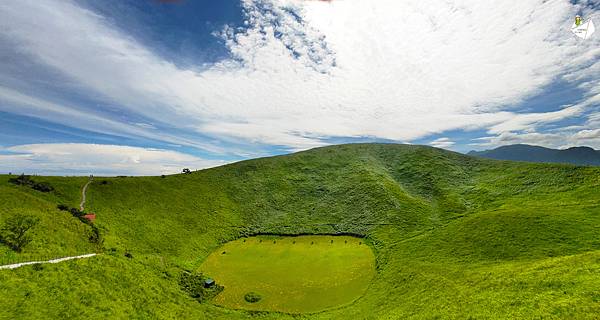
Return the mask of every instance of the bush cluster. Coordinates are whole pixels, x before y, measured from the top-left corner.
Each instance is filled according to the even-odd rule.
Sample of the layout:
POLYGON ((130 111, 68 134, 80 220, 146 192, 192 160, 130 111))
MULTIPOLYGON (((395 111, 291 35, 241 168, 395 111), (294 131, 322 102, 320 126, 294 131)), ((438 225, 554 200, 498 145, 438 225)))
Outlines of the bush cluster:
POLYGON ((59 210, 68 212, 74 217, 78 218, 82 222, 91 226, 91 230, 89 234, 88 239, 90 242, 99 246, 102 246, 104 240, 101 233, 100 229, 95 225, 91 221, 84 217, 86 213, 76 208, 70 207, 64 204, 59 204, 57 207, 59 210))
POLYGON ((33 189, 42 192, 50 192, 54 190, 54 188, 49 184, 45 182, 35 182, 31 177, 27 175, 21 174, 21 175, 15 178, 10 178, 8 181, 13 184, 31 187, 33 189))
POLYGON ((244 297, 245 300, 250 303, 255 303, 261 300, 261 295, 255 292, 248 292, 244 297))
POLYGON ((91 223, 88 220, 84 218, 85 212, 80 210, 76 208, 68 207, 69 206, 63 204, 59 204, 57 207, 59 210, 68 212, 73 216, 78 218, 83 222, 87 224, 91 223))
POLYGON ((98 247, 102 247, 104 240, 102 234, 97 226, 93 224, 91 224, 91 230, 88 238, 89 242, 94 244, 98 246, 98 247))
POLYGON ((179 284, 182 290, 186 292, 190 296, 200 302, 204 302, 212 298, 221 292, 225 287, 216 284, 209 288, 207 288, 203 285, 208 278, 201 273, 186 271, 181 273, 179 280, 179 284))

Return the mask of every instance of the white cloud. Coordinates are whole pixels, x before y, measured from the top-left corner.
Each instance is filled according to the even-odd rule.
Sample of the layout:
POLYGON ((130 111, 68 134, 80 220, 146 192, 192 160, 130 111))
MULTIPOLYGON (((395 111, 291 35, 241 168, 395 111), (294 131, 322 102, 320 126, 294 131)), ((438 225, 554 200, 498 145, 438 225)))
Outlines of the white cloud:
POLYGON ((182 153, 166 150, 115 145, 81 144, 69 143, 71 144, 41 144, 21 145, 0 149, 0 172, 26 173, 33 174, 39 173, 57 175, 87 175, 91 174, 103 176, 130 175, 154 175, 180 173, 183 168, 200 169, 221 165, 226 162, 218 160, 208 160, 182 153))
POLYGON ((430 142, 430 145, 434 146, 434 147, 447 149, 455 145, 455 142, 446 137, 442 137, 430 142))
POLYGON ((597 107, 600 100, 600 92, 588 98, 576 105, 568 107, 558 111, 538 114, 520 114, 498 125, 492 126, 488 132, 495 135, 475 139, 476 143, 471 144, 474 146, 485 147, 495 147, 505 145, 521 143, 538 145, 553 148, 565 148, 579 146, 587 146, 600 149, 600 108, 597 107), (550 124, 574 116, 582 116, 586 121, 579 125, 565 126, 547 129, 541 133, 540 126, 550 124), (583 115, 586 110, 587 114, 583 115))
POLYGON ((586 108, 580 105, 572 106, 554 112, 538 113, 518 114, 505 121, 493 126, 489 129, 489 133, 498 133, 518 131, 534 131, 540 125, 555 122, 582 114, 586 108))
POLYGON ((215 136, 225 136, 300 149, 324 144, 318 137, 339 136, 351 137, 366 136, 395 140, 411 140, 453 129, 493 128, 494 133, 521 130, 528 125, 580 114, 582 106, 555 112, 515 116, 508 107, 539 92, 540 88, 561 77, 568 81, 587 81, 586 90, 593 91, 598 81, 593 72, 599 68, 599 37, 580 42, 569 33, 571 18, 578 8, 567 0, 508 0, 494 3, 474 0, 461 0, 444 2, 420 0, 349 0, 328 2, 291 0, 242 0, 248 14, 248 31, 236 34, 228 31, 228 45, 235 59, 224 61, 202 72, 182 69, 156 55, 137 41, 111 26, 103 18, 68 1, 25 0, 0 3, 0 34, 23 52, 129 111, 158 123, 176 123, 179 127, 215 136))
POLYGON ((225 153, 224 149, 209 143, 201 142, 175 136, 154 130, 156 128, 149 124, 137 123, 131 124, 114 120, 89 112, 83 112, 72 107, 66 106, 27 95, 0 85, 0 102, 7 103, 3 106, 5 111, 25 114, 29 116, 56 122, 63 122, 71 127, 103 134, 115 134, 127 137, 141 137, 161 141, 179 144, 199 148, 217 153, 225 153))
POLYGON ((600 141, 600 129, 596 129, 594 130, 583 130, 576 133, 574 137, 577 139, 586 140, 596 140, 600 141))

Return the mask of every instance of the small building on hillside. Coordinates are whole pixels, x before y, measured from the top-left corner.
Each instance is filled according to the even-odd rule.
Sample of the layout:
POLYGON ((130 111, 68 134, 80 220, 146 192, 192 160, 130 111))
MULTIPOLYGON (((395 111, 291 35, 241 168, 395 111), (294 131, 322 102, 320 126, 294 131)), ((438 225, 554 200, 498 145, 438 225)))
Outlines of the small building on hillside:
POLYGON ((215 284, 215 280, 211 278, 209 278, 204 281, 204 287, 206 288, 210 288, 214 286, 215 284))
POLYGON ((91 222, 95 222, 96 218, 96 215, 94 213, 90 213, 83 216, 83 217, 91 222))

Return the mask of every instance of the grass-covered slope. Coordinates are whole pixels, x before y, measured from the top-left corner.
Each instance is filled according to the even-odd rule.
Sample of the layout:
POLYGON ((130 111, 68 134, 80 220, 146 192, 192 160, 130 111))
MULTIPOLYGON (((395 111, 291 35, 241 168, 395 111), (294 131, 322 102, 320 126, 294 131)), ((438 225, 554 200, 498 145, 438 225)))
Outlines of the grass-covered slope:
MULTIPOLYGON (((96 224, 104 233, 104 254, 98 257, 40 268, 28 267, 10 271, 0 270, 0 318, 120 318, 269 319, 293 317, 284 314, 237 311, 197 302, 179 288, 178 277, 182 269, 196 270, 211 252, 225 242, 253 233, 352 233, 366 236, 376 252, 377 274, 364 296, 348 307, 302 317, 327 319, 486 318, 554 318, 593 319, 600 310, 600 168, 520 163, 479 159, 428 147, 399 145, 361 144, 321 148, 286 156, 252 160, 188 174, 162 177, 96 178, 89 188, 87 209, 98 214, 96 224)), ((34 240, 19 256, 82 254, 95 248, 88 240, 90 227, 55 207, 60 203, 76 206, 85 178, 33 177, 51 184, 56 189, 49 194, 7 183, 8 176, 0 176, 0 220, 22 211, 42 219, 34 231, 34 240)), ((0 254, 11 254, 7 247, 0 246, 0 254)))

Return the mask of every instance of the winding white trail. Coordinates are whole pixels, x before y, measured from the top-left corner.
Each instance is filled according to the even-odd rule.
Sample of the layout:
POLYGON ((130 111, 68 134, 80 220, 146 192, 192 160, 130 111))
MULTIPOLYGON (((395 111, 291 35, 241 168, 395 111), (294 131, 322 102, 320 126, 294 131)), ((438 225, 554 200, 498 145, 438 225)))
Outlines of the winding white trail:
MULTIPOLYGON (((0 265, 0 270, 5 269, 13 269, 29 265, 40 264, 46 264, 50 263, 51 264, 58 263, 70 260, 86 258, 92 257, 97 255, 95 252, 90 254, 86 254, 82 255, 65 257, 44 261, 34 261, 5 265, 0 265)), ((80 203, 80 210, 84 212, 84 207, 86 199, 86 192, 89 185, 93 180, 93 176, 90 176, 89 180, 84 186, 82 190, 82 199, 80 203)))
POLYGON ((3 269, 13 269, 29 265, 38 264, 46 264, 50 263, 52 264, 70 260, 86 258, 92 257, 98 255, 95 253, 91 253, 93 254, 87 254, 83 255, 66 257, 60 258, 44 261, 36 261, 26 262, 14 264, 0 266, 0 270, 3 269))
POLYGON ((82 199, 80 203, 80 211, 84 211, 84 207, 86 200, 86 191, 89 185, 93 180, 93 178, 91 175, 88 181, 84 186, 82 190, 82 199))

